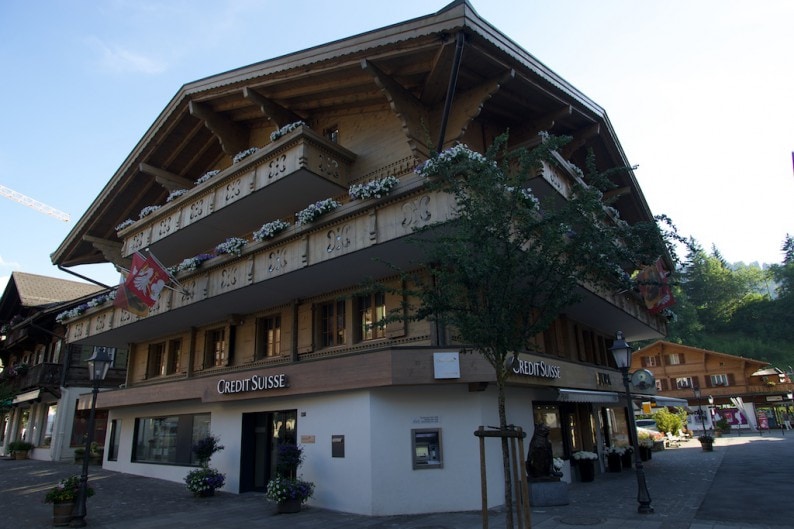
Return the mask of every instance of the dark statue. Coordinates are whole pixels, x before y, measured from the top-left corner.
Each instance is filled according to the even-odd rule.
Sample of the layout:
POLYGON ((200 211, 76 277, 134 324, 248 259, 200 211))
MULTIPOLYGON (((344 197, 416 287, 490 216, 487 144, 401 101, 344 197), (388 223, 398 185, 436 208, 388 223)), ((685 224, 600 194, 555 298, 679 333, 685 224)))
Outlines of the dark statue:
POLYGON ((548 438, 550 430, 548 426, 538 422, 534 427, 534 432, 529 445, 529 453, 526 465, 529 478, 534 481, 555 480, 559 480, 559 474, 554 471, 553 462, 552 446, 548 438))

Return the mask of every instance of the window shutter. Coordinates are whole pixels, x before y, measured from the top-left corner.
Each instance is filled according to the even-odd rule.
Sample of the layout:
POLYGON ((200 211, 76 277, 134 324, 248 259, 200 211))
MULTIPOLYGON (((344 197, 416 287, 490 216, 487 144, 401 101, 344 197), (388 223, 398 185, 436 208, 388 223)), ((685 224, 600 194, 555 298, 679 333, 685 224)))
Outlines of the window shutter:
POLYGON ((713 384, 711 376, 705 375, 704 378, 705 385, 708 389, 709 388, 713 387, 713 384))
POLYGON ((648 361, 648 357, 643 356, 642 358, 641 356, 641 363, 642 367, 648 367, 649 363, 648 361))
MULTIPOLYGON (((405 318, 405 312, 403 304, 403 298, 400 293, 392 292, 385 292, 386 311, 387 317, 392 317, 399 315, 405 318)), ((386 336, 389 338, 396 338, 405 336, 407 333, 407 321, 404 319, 389 322, 386 326, 386 336)))
POLYGON ((735 378, 733 373, 728 373, 727 376, 728 385, 733 386, 735 385, 735 378))
POLYGON ((679 353, 679 360, 680 364, 684 364, 686 363, 684 354, 683 353, 679 353))
POLYGON ((662 391, 667 391, 669 386, 668 385, 668 380, 666 379, 662 379, 661 378, 660 383, 661 381, 662 391))
POLYGON ((298 308, 298 328, 297 347, 298 353, 304 353, 311 352, 313 348, 314 337, 313 318, 313 306, 310 304, 300 304, 298 308))

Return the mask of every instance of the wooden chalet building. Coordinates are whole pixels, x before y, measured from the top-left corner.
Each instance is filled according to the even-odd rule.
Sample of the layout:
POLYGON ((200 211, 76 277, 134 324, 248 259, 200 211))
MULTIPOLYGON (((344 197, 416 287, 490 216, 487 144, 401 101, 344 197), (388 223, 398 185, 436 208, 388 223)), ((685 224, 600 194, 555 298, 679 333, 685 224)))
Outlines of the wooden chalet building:
MULTIPOLYGON (((415 228, 453 218, 449 196, 430 191, 414 169, 431 151, 463 143, 480 152, 509 127, 511 147, 535 145, 542 131, 573 136, 560 159, 582 167, 591 149, 602 168, 630 166, 604 110, 480 17, 467 1, 455 1, 436 13, 216 75, 183 86, 158 117, 52 257, 62 267, 108 262, 127 269, 134 252, 150 253, 175 273, 183 289, 165 290, 146 318, 105 303, 66 321, 70 343, 130 348, 126 387, 99 394, 98 406, 110 413, 105 468, 181 482, 191 465, 191 442, 210 431, 227 447, 211 463, 227 475, 226 492, 262 491, 273 474, 276 445, 296 441, 305 448, 304 478, 317 484, 311 505, 370 515, 468 510, 480 508, 479 455, 474 431, 480 426, 498 424, 493 369, 476 354, 465 354, 444 329, 423 320, 373 329, 368 325, 405 301, 393 294, 358 296, 363 279, 370 277, 398 284, 391 265, 406 267, 419 260, 418 246, 409 244, 415 228), (351 198, 350 187, 393 176, 397 185, 379 198, 351 198), (342 205, 312 220, 296 224, 295 213, 329 198, 342 205), (232 236, 247 241, 238 254, 206 255, 232 236), (290 223, 286 229, 254 239, 253 232, 277 220, 290 223)), ((533 353, 521 353, 524 368, 511 379, 508 395, 509 421, 531 432, 536 420, 550 425, 555 455, 568 457, 573 451, 603 447, 607 436, 626 428, 621 379, 608 350, 618 329, 630 340, 662 337, 665 319, 650 315, 634 294, 593 292, 584 288, 585 296, 536 341, 533 353)), ((627 223, 653 219, 632 172, 618 176, 619 197, 614 204, 627 223)), ((533 193, 565 195, 576 173, 564 162, 561 170, 548 167, 531 182, 533 193)), ((487 479, 490 503, 501 504, 503 477, 497 470, 487 479)), ((500 469, 501 451, 497 442, 487 448, 487 467, 500 469)))
POLYGON ((717 415, 726 418, 733 427, 748 429, 780 428, 783 413, 791 413, 793 384, 783 371, 770 367, 768 362, 683 345, 665 341, 658 341, 633 353, 631 370, 646 369, 652 372, 655 378, 657 395, 686 400, 693 414, 689 426, 693 430, 702 430, 702 425, 697 415, 703 410, 706 429, 713 428, 712 419, 717 415), (700 391, 700 397, 696 397, 695 389, 700 391))
MULTIPOLYGON (((101 289, 95 285, 16 271, 11 276, 0 300, 0 360, 2 367, 0 374, 0 390, 4 400, 0 405, 0 419, 4 419, 0 439, 0 448, 7 454, 8 442, 23 440, 32 443, 35 448, 28 456, 42 460, 67 460, 73 458, 73 448, 84 445, 88 414, 88 410, 78 408, 76 404, 80 395, 91 390, 85 361, 91 356, 94 347, 87 345, 67 344, 65 338, 66 328, 55 319, 63 311, 75 307, 96 296, 101 289)), ((115 352, 115 361, 103 385, 116 387, 125 381, 126 352, 126 348, 115 352)), ((101 446, 104 442, 107 410, 98 412, 96 438, 101 446)))

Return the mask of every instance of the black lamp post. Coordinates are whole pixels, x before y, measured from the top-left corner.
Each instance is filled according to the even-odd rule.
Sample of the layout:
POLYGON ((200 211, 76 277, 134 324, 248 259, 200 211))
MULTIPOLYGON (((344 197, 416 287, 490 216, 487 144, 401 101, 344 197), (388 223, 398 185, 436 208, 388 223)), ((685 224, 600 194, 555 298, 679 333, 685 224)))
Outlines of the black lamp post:
POLYGON ((705 419, 702 408, 701 397, 701 393, 699 387, 693 387, 694 396, 698 401, 699 411, 702 427, 702 435, 706 435, 705 419))
POLYGON ((647 488, 646 480, 643 466, 639 451, 636 429, 636 425, 631 394, 629 374, 629 368, 631 364, 631 355, 632 349, 630 345, 626 342, 622 331, 618 331, 614 342, 610 349, 617 366, 622 374, 628 408, 628 414, 630 431, 629 436, 632 442, 633 447, 638 488, 637 500, 639 504, 638 508, 638 512, 642 514, 648 514, 654 512, 651 502, 650 494, 647 488))
POLYGON ((88 486, 88 470, 89 456, 94 435, 96 402, 100 384, 105 378, 113 359, 108 355, 106 347, 96 347, 93 356, 87 361, 90 381, 91 379, 93 386, 91 403, 81 475, 75 509, 70 526, 75 527, 85 527, 87 490, 88 486))

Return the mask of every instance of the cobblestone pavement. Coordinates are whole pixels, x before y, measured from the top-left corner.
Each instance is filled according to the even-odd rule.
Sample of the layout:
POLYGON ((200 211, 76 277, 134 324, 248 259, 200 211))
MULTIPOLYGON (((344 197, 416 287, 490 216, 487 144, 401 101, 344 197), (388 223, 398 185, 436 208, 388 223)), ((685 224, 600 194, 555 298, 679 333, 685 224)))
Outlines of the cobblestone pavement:
MULTIPOLYGON (((730 436, 717 439, 714 452, 704 452, 697 441, 684 442, 681 446, 654 453, 645 470, 654 514, 637 514, 637 479, 634 470, 600 474, 590 483, 572 482, 569 488, 570 505, 533 508, 530 526, 535 529, 559 529, 585 526, 600 529, 781 529, 794 527, 787 513, 793 487, 789 478, 794 471, 794 432, 786 436, 777 433, 760 436, 730 436)), ((227 529, 288 527, 298 529, 479 529, 484 526, 478 504, 468 512, 379 517, 358 516, 307 506, 298 514, 278 515, 262 493, 231 494, 218 492, 214 498, 193 498, 182 484, 107 471, 97 467, 91 467, 90 481, 97 494, 88 500, 86 520, 88 527, 103 529, 227 529)), ((52 507, 42 501, 45 491, 63 477, 79 473, 80 468, 74 464, 0 459, 0 529, 38 529, 52 526, 52 507)), ((505 528, 504 513, 497 510, 489 512, 488 528, 505 528)))

